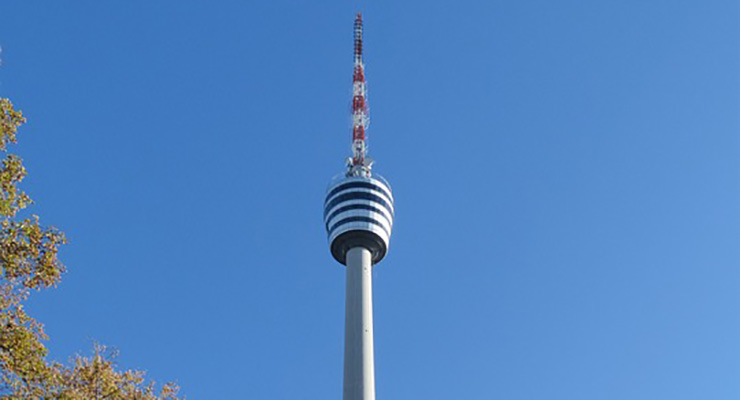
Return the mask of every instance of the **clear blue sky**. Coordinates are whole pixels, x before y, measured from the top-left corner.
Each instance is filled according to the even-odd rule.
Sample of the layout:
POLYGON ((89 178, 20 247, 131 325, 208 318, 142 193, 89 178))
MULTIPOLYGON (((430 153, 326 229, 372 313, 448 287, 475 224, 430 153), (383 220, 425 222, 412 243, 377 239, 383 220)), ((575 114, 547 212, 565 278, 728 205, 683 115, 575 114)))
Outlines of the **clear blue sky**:
POLYGON ((394 185, 397 213, 390 254, 375 270, 376 367, 378 399, 632 399, 739 399, 740 393, 740 2, 736 1, 327 1, 125 1, 16 1, 0 4, 1 95, 12 99, 29 117, 16 148, 31 173, 24 187, 36 201, 31 211, 66 232, 70 242, 62 253, 69 270, 58 289, 34 295, 30 311, 46 324, 54 360, 89 351, 93 339, 120 349, 120 367, 145 369, 156 381, 177 380, 192 399, 335 399, 341 396, 345 272, 330 256, 321 220, 324 189, 349 153, 353 13, 362 9, 366 20, 366 57, 371 109, 370 146, 377 167, 394 185))

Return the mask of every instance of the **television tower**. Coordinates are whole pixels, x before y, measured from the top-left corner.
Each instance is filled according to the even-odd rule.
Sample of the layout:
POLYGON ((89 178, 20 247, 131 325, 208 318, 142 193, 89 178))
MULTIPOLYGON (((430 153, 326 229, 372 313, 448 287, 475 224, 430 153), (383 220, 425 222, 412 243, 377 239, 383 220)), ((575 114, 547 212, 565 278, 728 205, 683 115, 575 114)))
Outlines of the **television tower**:
POLYGON ((375 395, 372 296, 372 267, 382 260, 387 252, 394 215, 393 197, 390 186, 381 176, 371 172, 372 160, 366 155, 367 150, 365 133, 369 123, 363 58, 362 17, 358 12, 354 25, 354 60, 352 114, 353 126, 352 157, 347 160, 347 170, 329 185, 324 205, 324 220, 327 231, 332 256, 346 267, 346 298, 343 400, 375 400, 375 395))

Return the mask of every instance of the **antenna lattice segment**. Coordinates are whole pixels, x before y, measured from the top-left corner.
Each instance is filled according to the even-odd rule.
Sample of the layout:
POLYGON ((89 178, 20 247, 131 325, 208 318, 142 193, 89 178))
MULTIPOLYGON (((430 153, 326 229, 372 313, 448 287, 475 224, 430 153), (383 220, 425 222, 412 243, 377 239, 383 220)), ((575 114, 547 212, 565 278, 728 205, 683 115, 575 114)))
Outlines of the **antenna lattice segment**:
POLYGON ((352 158, 349 164, 350 169, 347 175, 368 175, 371 163, 366 156, 367 151, 366 140, 366 130, 369 124, 368 108, 367 101, 367 93, 363 60, 363 30, 362 15, 358 12, 354 24, 354 60, 353 83, 352 117, 353 127, 352 158))

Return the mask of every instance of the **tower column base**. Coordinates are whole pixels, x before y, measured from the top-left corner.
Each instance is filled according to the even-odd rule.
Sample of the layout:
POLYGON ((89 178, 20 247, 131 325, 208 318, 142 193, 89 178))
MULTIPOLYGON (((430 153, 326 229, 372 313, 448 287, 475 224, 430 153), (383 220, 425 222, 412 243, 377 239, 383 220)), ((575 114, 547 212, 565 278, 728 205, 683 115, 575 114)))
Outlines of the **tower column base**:
POLYGON ((343 400, 375 400, 374 355, 372 303, 372 256, 371 251, 363 247, 353 247, 347 252, 346 261, 346 271, 347 275, 346 294, 344 377, 343 400))

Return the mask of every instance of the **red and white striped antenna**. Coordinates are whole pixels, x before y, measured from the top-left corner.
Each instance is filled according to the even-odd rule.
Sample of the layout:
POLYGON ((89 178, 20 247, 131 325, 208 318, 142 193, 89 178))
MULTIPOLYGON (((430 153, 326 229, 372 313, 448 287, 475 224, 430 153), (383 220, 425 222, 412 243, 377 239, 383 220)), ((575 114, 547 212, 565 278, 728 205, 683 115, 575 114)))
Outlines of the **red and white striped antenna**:
POLYGON ((349 168, 348 175, 360 175, 364 176, 369 175, 372 162, 370 158, 366 156, 367 150, 365 130, 369 127, 369 121, 367 99, 367 93, 363 60, 363 30, 362 13, 357 13, 354 24, 354 60, 352 114, 353 128, 352 157, 348 163, 349 168))

